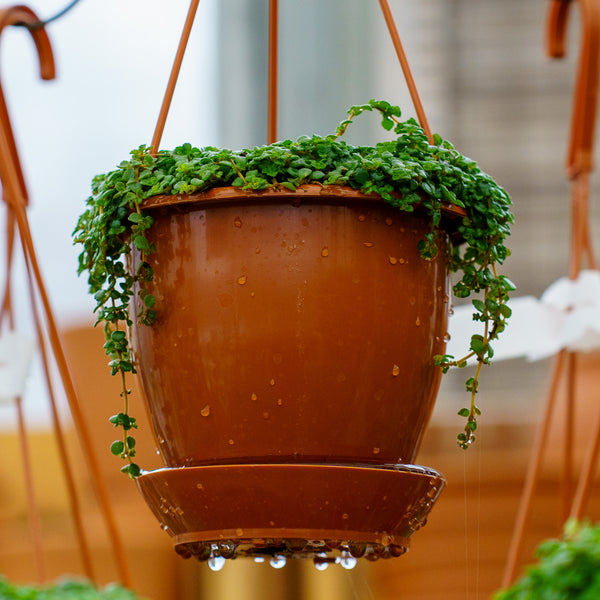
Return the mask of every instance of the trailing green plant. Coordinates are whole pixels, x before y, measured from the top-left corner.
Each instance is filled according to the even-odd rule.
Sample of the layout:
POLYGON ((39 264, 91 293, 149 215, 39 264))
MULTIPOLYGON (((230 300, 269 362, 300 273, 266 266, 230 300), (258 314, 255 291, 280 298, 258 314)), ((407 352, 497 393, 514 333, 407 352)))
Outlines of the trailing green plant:
POLYGON ((112 444, 111 451, 128 461, 123 470, 134 478, 141 472, 134 460, 136 443, 130 431, 138 426, 128 410, 129 391, 125 375, 136 371, 126 333, 134 318, 150 326, 156 317, 156 298, 146 290, 146 283, 152 279, 152 269, 145 258, 156 249, 147 236, 153 219, 143 211, 143 202, 152 196, 164 194, 191 194, 222 186, 232 186, 251 191, 279 188, 294 190, 305 184, 349 186, 364 193, 376 193, 401 211, 426 210, 431 219, 431 230, 418 245, 423 259, 432 259, 438 252, 436 232, 441 220, 443 205, 463 207, 466 214, 456 228, 463 241, 452 249, 449 268, 460 276, 452 288, 456 297, 465 298, 475 294, 473 319, 482 323, 482 332, 473 336, 465 356, 435 356, 435 364, 446 372, 451 366, 464 367, 470 358, 477 359, 476 373, 465 382, 471 404, 458 412, 467 422, 457 441, 462 448, 467 448, 473 440, 480 411, 475 402, 481 369, 493 356, 492 343, 504 329, 511 312, 507 305, 508 293, 515 288, 508 278, 498 273, 498 268, 509 254, 504 242, 513 219, 508 194, 472 160, 460 154, 451 143, 436 135, 431 145, 422 128, 412 119, 401 121, 399 108, 384 101, 371 100, 367 104, 350 107, 347 117, 332 135, 305 137, 240 151, 212 147, 196 148, 187 143, 169 151, 161 150, 154 156, 145 145, 132 151, 130 160, 121 162, 117 169, 93 179, 91 195, 74 231, 75 242, 83 245, 79 260, 79 273, 87 271, 89 288, 96 301, 97 323, 103 323, 106 336, 105 348, 113 375, 121 376, 124 411, 110 418, 112 423, 123 430, 122 438, 112 444), (340 139, 354 118, 367 111, 379 111, 383 128, 394 133, 395 139, 370 146, 351 146, 340 139), (135 274, 127 272, 126 259, 133 246, 141 253, 140 266, 135 274), (129 302, 136 286, 144 307, 138 315, 129 315, 129 302))
POLYGON ((22 586, 9 583, 6 579, 0 576, 0 600, 135 600, 139 598, 135 593, 118 585, 110 585, 102 589, 98 589, 84 581, 67 580, 58 583, 45 586, 22 586))
POLYGON ((545 541, 538 547, 536 554, 539 559, 538 563, 529 567, 524 576, 509 588, 498 591, 493 600, 597 600, 600 596, 600 525, 571 521, 566 524, 562 539, 553 539, 545 541))

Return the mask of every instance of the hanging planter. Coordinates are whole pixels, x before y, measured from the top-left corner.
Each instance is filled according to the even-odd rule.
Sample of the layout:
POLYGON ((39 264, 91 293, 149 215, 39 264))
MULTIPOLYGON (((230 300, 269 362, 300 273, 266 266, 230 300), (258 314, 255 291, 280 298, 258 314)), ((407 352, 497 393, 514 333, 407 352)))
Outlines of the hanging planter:
MULTIPOLYGON (((287 141, 238 153, 214 148, 196 149, 187 144, 153 158, 143 146, 115 171, 96 179, 88 210, 79 221, 75 239, 84 245, 79 270, 88 270, 100 320, 105 322, 108 352, 115 375, 139 369, 160 453, 167 467, 138 477, 141 492, 182 555, 207 560, 217 569, 222 559, 247 554, 281 567, 287 557, 313 557, 319 567, 335 561, 350 567, 355 559, 399 556, 407 549, 410 536, 423 524, 444 483, 440 473, 412 464, 433 408, 442 370, 466 362, 444 354, 448 307, 448 271, 463 271, 453 290, 461 297, 482 291, 484 300, 474 300, 475 318, 482 321, 482 334, 474 336, 468 354, 477 356, 480 368, 493 354, 489 343, 501 332, 510 313, 505 304, 511 283, 495 271, 508 252, 503 244, 511 218, 506 192, 439 137, 432 146, 415 121, 398 122, 400 110, 383 101, 352 108, 336 135, 287 141), (371 147, 351 147, 338 139, 355 115, 375 109, 381 112, 385 129, 394 129, 398 139, 371 147), (136 360, 131 355, 123 325, 131 327, 136 360), (461 250, 452 240, 466 242, 461 250)), ((135 457, 134 420, 126 410, 110 419, 125 432, 111 449, 128 461, 123 470, 133 477, 140 475, 135 457)), ((478 371, 467 383, 472 399, 458 444, 467 447, 476 428, 478 371)), ((127 402, 129 392, 124 381, 122 394, 127 402)))

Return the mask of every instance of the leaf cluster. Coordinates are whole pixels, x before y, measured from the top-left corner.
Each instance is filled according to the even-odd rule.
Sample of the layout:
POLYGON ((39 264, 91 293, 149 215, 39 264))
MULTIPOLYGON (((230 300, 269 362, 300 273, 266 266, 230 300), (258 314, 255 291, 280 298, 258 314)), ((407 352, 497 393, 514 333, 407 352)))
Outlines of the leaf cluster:
POLYGON ((139 597, 133 592, 118 585, 110 585, 102 589, 98 589, 84 581, 67 580, 52 585, 40 587, 34 586, 18 586, 10 583, 0 575, 0 599, 5 600, 135 600, 139 597))
POLYGON ((595 600, 600 597, 600 525, 571 521, 567 525, 562 539, 549 540, 541 544, 536 552, 539 562, 528 568, 526 574, 511 587, 496 593, 494 600, 595 600))
MULTIPOLYGON (((104 322, 107 341, 105 347, 113 374, 136 371, 124 331, 132 324, 128 311, 128 303, 135 289, 139 289, 143 307, 136 319, 150 325, 156 317, 155 298, 145 290, 145 283, 152 279, 152 271, 145 257, 155 249, 146 234, 152 225, 152 218, 143 212, 143 200, 161 194, 192 194, 223 186, 232 186, 251 191, 282 188, 294 190, 305 184, 348 186, 364 193, 375 193, 400 210, 410 212, 418 206, 430 215, 432 229, 418 245, 424 259, 432 259, 438 252, 436 230, 441 223, 443 205, 454 205, 465 209, 466 215, 457 227, 464 243, 453 248, 450 259, 450 270, 460 275, 453 287, 455 296, 465 299, 475 293, 483 297, 473 299, 474 319, 482 322, 483 333, 473 337, 467 355, 457 359, 450 355, 436 356, 435 363, 445 370, 453 366, 464 367, 468 358, 475 356, 481 368, 493 355, 491 343, 504 329, 511 310, 507 307, 508 294, 514 287, 507 278, 497 273, 497 268, 510 254, 504 243, 513 219, 508 194, 472 160, 462 155, 447 141, 436 135, 431 145, 421 126, 412 119, 400 121, 400 109, 384 101, 371 100, 368 104, 351 107, 334 134, 323 137, 315 135, 239 151, 212 147, 196 148, 187 142, 171 151, 160 150, 154 157, 144 145, 131 152, 131 158, 109 173, 94 178, 91 195, 74 231, 75 242, 83 246, 79 259, 79 273, 87 272, 89 288, 97 303, 98 322, 104 322), (351 146, 339 138, 357 115, 375 111, 380 113, 382 128, 395 134, 395 139, 370 146, 351 146), (128 273, 124 263, 133 246, 142 252, 142 262, 136 273, 128 273)), ((473 439, 478 410, 475 404, 479 372, 466 384, 471 396, 471 406, 467 410, 467 425, 458 444, 465 448, 473 439)), ((130 460, 127 437, 125 432, 118 454, 130 460)), ((126 403, 128 391, 123 379, 123 395, 126 403)))

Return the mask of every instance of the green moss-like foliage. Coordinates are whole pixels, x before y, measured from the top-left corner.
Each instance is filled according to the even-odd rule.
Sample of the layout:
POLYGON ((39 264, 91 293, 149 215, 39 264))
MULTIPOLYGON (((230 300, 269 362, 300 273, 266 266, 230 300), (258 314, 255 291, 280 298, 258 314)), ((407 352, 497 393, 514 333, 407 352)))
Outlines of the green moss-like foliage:
POLYGON ((10 583, 0 575, 0 600, 138 600, 142 600, 135 593, 117 585, 111 585, 99 590, 85 581, 68 580, 47 586, 19 586, 10 583))
POLYGON ((480 412, 475 402, 481 365, 488 363, 493 355, 492 343, 504 329, 511 312, 507 304, 508 294, 515 286, 497 270, 509 254, 504 242, 513 219, 510 198, 504 190, 472 160, 462 155, 447 141, 436 135, 431 145, 422 128, 413 120, 399 121, 400 109, 384 101, 371 100, 368 104, 351 107, 346 118, 332 135, 305 137, 240 151, 212 147, 196 148, 187 142, 171 151, 162 150, 154 155, 144 146, 132 151, 130 159, 120 163, 117 169, 95 178, 85 212, 81 215, 74 233, 75 241, 83 246, 79 259, 79 273, 87 272, 90 292, 97 302, 98 323, 104 323, 106 336, 105 348, 113 374, 121 377, 125 410, 111 418, 112 424, 123 429, 123 437, 112 444, 110 451, 128 461, 123 471, 136 478, 141 469, 134 463, 135 441, 130 432, 137 426, 127 409, 128 390, 124 374, 136 371, 126 333, 134 318, 150 326, 162 308, 144 286, 154 275, 145 257, 156 249, 146 236, 154 221, 143 209, 144 199, 163 194, 191 194, 230 185, 248 191, 283 188, 294 190, 305 184, 348 186, 366 193, 376 193, 400 211, 426 210, 431 219, 431 230, 418 245, 424 260, 432 259, 438 251, 436 230, 440 224, 443 206, 454 205, 466 211, 457 228, 464 243, 454 248, 450 260, 450 270, 459 274, 452 290, 458 298, 480 295, 472 300, 474 320, 482 322, 481 332, 473 336, 464 356, 457 358, 449 355, 435 356, 435 364, 446 371, 453 366, 464 367, 468 358, 475 357, 478 363, 476 374, 465 382, 472 402, 458 413, 467 419, 465 429, 458 436, 458 444, 465 449, 473 440, 480 412), (396 139, 371 146, 352 146, 339 139, 353 119, 365 111, 379 111, 382 127, 396 135, 396 139), (142 254, 141 266, 136 273, 128 273, 124 258, 134 245, 142 254), (128 307, 136 283, 144 306, 137 316, 129 314, 128 307))
POLYGON ((539 546, 536 554, 540 561, 527 569, 526 574, 511 587, 496 593, 493 600, 600 600, 600 525, 582 524, 572 521, 566 525, 563 538, 548 540, 539 546))

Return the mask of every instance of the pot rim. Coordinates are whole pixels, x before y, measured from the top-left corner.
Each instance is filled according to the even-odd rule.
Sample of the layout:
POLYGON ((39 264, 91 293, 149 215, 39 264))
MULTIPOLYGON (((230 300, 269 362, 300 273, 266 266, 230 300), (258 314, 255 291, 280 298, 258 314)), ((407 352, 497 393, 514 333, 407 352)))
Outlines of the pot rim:
MULTIPOLYGON (((198 204, 228 204, 232 205, 244 203, 249 199, 263 203, 274 203, 282 199, 289 199, 294 204, 300 204, 303 200, 308 199, 312 201, 321 200, 325 203, 331 203, 332 199, 342 204, 351 203, 355 201, 364 201, 392 206, 376 193, 365 194, 349 186, 306 184, 293 191, 282 187, 259 190, 245 190, 233 186, 215 187, 206 191, 183 194, 155 195, 143 201, 142 209, 151 209, 176 205, 187 206, 198 204)), ((442 203, 442 211, 445 217, 455 221, 467 215, 467 211, 463 208, 447 203, 442 203)), ((391 194, 399 197, 399 194, 391 194)))

